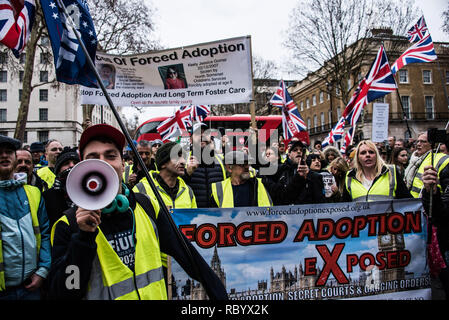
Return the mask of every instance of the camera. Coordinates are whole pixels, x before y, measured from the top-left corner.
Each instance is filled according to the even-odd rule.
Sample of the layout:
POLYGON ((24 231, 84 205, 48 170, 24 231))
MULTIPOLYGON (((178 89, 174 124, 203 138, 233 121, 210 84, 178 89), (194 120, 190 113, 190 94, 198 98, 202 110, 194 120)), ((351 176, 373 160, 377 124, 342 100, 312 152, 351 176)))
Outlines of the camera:
POLYGON ((448 135, 444 129, 430 128, 429 128, 427 132, 427 138, 429 143, 433 145, 437 143, 442 143, 446 144, 446 143, 448 140, 448 135))

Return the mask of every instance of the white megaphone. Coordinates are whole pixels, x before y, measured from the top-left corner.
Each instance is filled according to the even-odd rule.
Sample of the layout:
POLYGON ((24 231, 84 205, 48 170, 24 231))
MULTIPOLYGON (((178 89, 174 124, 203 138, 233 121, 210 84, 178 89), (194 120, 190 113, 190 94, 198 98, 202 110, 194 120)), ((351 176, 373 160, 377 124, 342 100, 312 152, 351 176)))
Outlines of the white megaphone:
POLYGON ((89 159, 80 162, 73 167, 69 173, 66 182, 66 190, 69 197, 77 206, 89 210, 96 210, 105 208, 114 200, 118 193, 120 184, 119 178, 113 167, 104 161, 96 159, 89 159))

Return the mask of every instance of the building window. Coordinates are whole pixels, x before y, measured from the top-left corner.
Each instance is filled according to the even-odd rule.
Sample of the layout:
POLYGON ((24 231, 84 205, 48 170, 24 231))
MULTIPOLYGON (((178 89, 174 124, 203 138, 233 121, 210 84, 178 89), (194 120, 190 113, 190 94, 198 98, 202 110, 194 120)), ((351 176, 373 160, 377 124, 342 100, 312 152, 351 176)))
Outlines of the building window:
POLYGON ((310 103, 309 98, 306 98, 306 108, 309 109, 310 107, 310 103))
POLYGON ((341 107, 337 107, 337 121, 340 120, 341 114, 341 107))
POLYGON ((401 96, 401 100, 403 109, 403 111, 408 119, 410 119, 410 97, 408 96, 401 96))
POLYGON ((41 52, 40 55, 40 63, 43 64, 50 64, 51 62, 51 57, 49 52, 41 52))
POLYGON ((38 131, 38 141, 44 143, 48 140, 49 136, 49 131, 38 131))
POLYGON ((21 53, 19 58, 19 62, 20 64, 24 64, 26 60, 26 53, 21 53))
POLYGON ((434 97, 432 96, 425 96, 425 107, 426 119, 434 119, 434 97))
POLYGON ((48 47, 50 43, 49 38, 48 36, 42 36, 41 39, 41 44, 42 46, 46 46, 48 47))
POLYGON ((320 91, 319 96, 319 103, 323 103, 324 101, 324 92, 322 91, 320 91))
POLYGON ((321 112, 320 116, 321 126, 321 130, 325 130, 325 117, 324 112, 321 112))
POLYGON ((300 103, 300 111, 304 111, 304 103, 302 100, 300 103))
POLYGON ((1 72, 0 70, 0 82, 7 82, 7 71, 2 70, 1 72))
POLYGON ((311 120, 309 116, 307 119, 307 126, 310 130, 311 126, 311 120))
POLYGON ((313 118, 313 122, 314 128, 318 127, 317 119, 317 115, 314 115, 313 118))
POLYGON ((312 106, 315 106, 316 104, 316 95, 314 95, 316 94, 312 95, 312 106))
POLYGON ((40 71, 40 82, 48 82, 48 71, 40 71))
POLYGON ((28 143, 28 131, 25 131, 24 134, 23 142, 24 144, 28 143))
POLYGON ((18 94, 18 98, 19 102, 22 101, 22 94, 23 90, 21 89, 19 89, 18 94))
POLYGON ((0 89, 0 102, 6 102, 7 100, 7 90, 5 89, 0 89))
POLYGON ((19 72, 19 82, 22 83, 23 81, 24 76, 24 72, 25 71, 21 70, 19 72))
POLYGON ((48 121, 48 108, 39 108, 39 121, 48 121))
POLYGON ((403 69, 399 70, 399 82, 402 83, 409 83, 408 72, 408 70, 406 69, 403 69))
POLYGON ((0 122, 6 122, 7 120, 7 109, 2 108, 1 110, 0 108, 0 122))
POLYGON ((6 64, 8 61, 8 56, 6 52, 0 52, 0 64, 6 64))
POLYGON ((39 101, 48 101, 48 90, 46 89, 40 89, 39 92, 39 101))
POLYGON ((423 83, 426 84, 431 84, 432 82, 432 75, 431 70, 423 70, 423 83))

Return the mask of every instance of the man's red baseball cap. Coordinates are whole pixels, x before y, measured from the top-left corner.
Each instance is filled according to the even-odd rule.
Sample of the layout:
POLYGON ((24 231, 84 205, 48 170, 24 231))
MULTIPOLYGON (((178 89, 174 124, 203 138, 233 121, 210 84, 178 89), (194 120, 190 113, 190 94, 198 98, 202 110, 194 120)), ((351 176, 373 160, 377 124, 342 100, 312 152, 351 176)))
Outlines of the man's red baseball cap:
POLYGON ((118 148, 119 146, 119 151, 122 152, 126 142, 125 136, 121 131, 114 127, 106 124, 96 124, 98 125, 93 125, 84 130, 81 136, 79 144, 79 152, 82 159, 83 150, 89 142, 96 138, 103 137, 108 138, 115 142, 118 148))

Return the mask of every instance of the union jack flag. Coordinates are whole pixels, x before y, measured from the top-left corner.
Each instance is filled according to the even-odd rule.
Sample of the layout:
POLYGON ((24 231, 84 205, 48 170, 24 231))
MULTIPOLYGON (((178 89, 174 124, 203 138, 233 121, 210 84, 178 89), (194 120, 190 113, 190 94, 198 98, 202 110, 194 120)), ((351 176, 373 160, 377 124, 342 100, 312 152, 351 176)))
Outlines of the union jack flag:
POLYGON ((160 134, 163 140, 167 140, 177 135, 179 136, 183 131, 187 131, 187 128, 192 126, 192 123, 190 119, 190 109, 186 109, 182 110, 180 109, 176 111, 174 115, 161 122, 157 128, 157 130, 160 134))
POLYGON ((182 111, 185 110, 190 110, 190 114, 191 122, 203 122, 206 117, 210 114, 211 110, 209 106, 207 105, 194 105, 196 106, 190 105, 192 106, 182 106, 180 110, 182 111))
POLYGON ((344 138, 344 141, 340 149, 340 151, 343 155, 345 153, 347 148, 352 142, 354 135, 354 127, 351 127, 347 132, 344 138))
POLYGON ((423 15, 414 26, 408 30, 407 35, 408 41, 412 43, 414 43, 424 38, 428 33, 428 29, 423 15))
POLYGON ((301 131, 306 131, 307 127, 299 112, 297 107, 295 103, 288 92, 283 80, 281 80, 279 86, 277 90, 270 100, 270 104, 277 107, 282 108, 282 112, 283 120, 282 122, 284 135, 285 139, 290 139, 295 136, 299 137, 301 131))
POLYGON ((401 55, 394 63, 391 67, 392 74, 394 74, 400 69, 406 65, 412 63, 423 63, 430 62, 437 59, 437 56, 435 52, 433 42, 430 34, 414 44, 401 55))
POLYGON ((389 65, 385 50, 383 46, 381 46, 371 67, 367 75, 359 84, 352 97, 345 109, 343 115, 349 122, 354 127, 365 105, 377 99, 382 97, 391 92, 396 90, 397 86, 389 65))
POLYGON ((342 116, 335 126, 331 130, 328 135, 323 142, 322 145, 323 148, 330 144, 335 142, 339 140, 343 137, 344 133, 345 122, 346 118, 342 116))
POLYGON ((35 0, 25 0, 23 7, 18 0, 12 1, 0 0, 0 42, 10 48, 15 56, 19 58, 26 45, 31 33, 31 31, 35 16, 35 0), (15 9, 18 14, 16 18, 15 14, 15 9))

